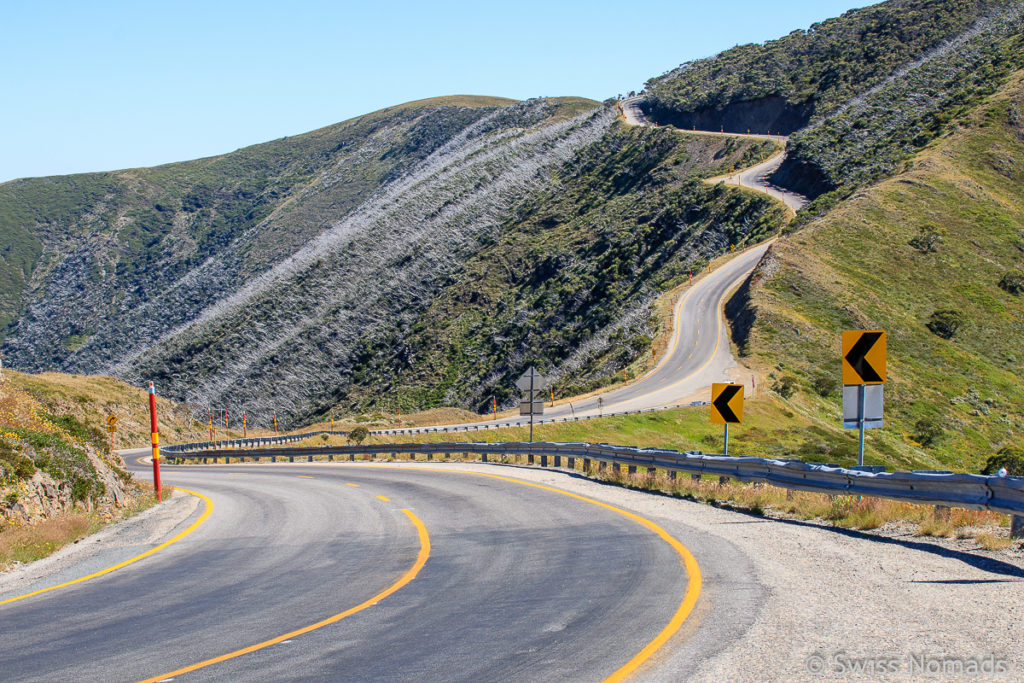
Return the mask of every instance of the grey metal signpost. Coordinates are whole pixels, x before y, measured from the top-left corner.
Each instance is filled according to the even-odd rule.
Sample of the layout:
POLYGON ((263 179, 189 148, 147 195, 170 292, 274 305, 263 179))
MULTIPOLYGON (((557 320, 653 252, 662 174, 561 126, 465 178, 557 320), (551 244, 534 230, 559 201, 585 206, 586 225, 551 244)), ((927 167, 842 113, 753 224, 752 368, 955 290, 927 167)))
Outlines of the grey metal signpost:
POLYGON ((530 431, 529 442, 533 443, 534 415, 543 415, 543 396, 539 402, 537 398, 547 386, 547 380, 537 372, 535 368, 531 367, 516 381, 516 387, 526 394, 525 400, 520 402, 520 415, 528 415, 530 420, 530 431))
POLYGON ((843 418, 844 428, 859 428, 858 466, 863 466, 865 429, 883 427, 883 388, 886 377, 886 332, 881 330, 855 330, 842 333, 843 418))

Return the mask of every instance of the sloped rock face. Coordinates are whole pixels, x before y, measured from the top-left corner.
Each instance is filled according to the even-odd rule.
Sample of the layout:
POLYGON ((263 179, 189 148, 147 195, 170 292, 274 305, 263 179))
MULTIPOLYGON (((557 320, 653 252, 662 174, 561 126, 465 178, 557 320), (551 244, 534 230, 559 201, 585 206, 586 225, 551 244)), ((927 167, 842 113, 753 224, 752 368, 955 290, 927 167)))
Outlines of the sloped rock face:
POLYGON ((101 493, 83 500, 78 498, 72 481, 56 479, 46 471, 38 470, 27 479, 20 479, 0 474, 0 526, 25 524, 78 510, 95 511, 103 514, 128 505, 139 495, 138 489, 115 472, 111 465, 90 449, 85 449, 101 493))

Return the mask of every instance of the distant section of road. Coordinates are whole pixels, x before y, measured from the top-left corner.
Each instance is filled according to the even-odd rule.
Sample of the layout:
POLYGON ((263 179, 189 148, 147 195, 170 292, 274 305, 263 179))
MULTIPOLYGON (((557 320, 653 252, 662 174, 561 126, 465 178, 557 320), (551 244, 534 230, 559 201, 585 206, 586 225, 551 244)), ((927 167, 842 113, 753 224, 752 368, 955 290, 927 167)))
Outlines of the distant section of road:
MULTIPOLYGON (((728 183, 762 192, 784 203, 793 214, 808 204, 807 197, 770 183, 768 179, 781 165, 785 159, 785 146, 788 140, 787 136, 760 134, 725 133, 718 131, 680 131, 696 134, 773 140, 783 144, 783 150, 761 163, 738 172, 708 179, 709 183, 728 183)), ((625 121, 631 125, 652 125, 640 107, 641 98, 631 98, 621 102, 621 110, 625 121)))
MULTIPOLYGON (((722 311, 726 298, 750 273, 770 246, 769 241, 741 252, 695 282, 680 299, 675 308, 672 333, 667 350, 653 370, 634 382, 603 393, 545 408, 543 419, 570 417, 591 417, 616 412, 663 408, 678 404, 709 388, 713 382, 729 381, 728 371, 737 365, 729 346, 729 335, 722 311)), ((506 425, 522 422, 526 418, 513 416, 460 425, 459 427, 506 425)), ((379 430, 378 434, 396 433, 401 430, 379 430)))

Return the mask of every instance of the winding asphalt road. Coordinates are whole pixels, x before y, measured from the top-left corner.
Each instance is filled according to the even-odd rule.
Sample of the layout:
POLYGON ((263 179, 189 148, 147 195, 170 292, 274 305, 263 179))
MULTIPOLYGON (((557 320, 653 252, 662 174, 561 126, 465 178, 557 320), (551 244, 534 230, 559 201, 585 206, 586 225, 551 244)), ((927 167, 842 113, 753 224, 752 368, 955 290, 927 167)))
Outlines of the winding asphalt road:
MULTIPOLYGON (((664 408, 684 401, 698 395, 706 400, 710 398, 710 385, 714 382, 730 381, 727 371, 736 366, 730 347, 728 329, 721 310, 728 297, 753 270, 771 244, 771 240, 739 253, 695 282, 677 302, 674 313, 673 331, 666 352, 658 364, 649 373, 627 385, 580 400, 545 408, 543 419, 595 416, 620 411, 664 408)), ((528 418, 511 416, 458 426, 487 426, 517 424, 528 418)), ((392 434, 403 430, 380 430, 379 434, 392 434)), ((433 428, 421 426, 418 430, 433 428)))
MULTIPOLYGON (((139 562, 91 580, 0 605, 0 671, 4 680, 136 680, 169 675, 196 680, 603 680, 624 668, 678 616, 683 601, 699 595, 700 573, 643 521, 593 501, 509 479, 509 468, 493 468, 494 475, 453 472, 443 467, 321 465, 165 467, 164 481, 205 495, 213 508, 207 520, 186 537, 139 562), (189 672, 187 668, 333 618, 363 603, 365 608, 318 628, 189 672)), ((716 651, 724 642, 720 626, 692 633, 701 616, 695 616, 634 672, 642 679, 677 679, 699 663, 696 652, 716 651)), ((731 573, 744 558, 721 553, 721 544, 677 527, 669 531, 703 551, 713 575, 731 573)), ((95 569, 102 557, 50 579, 51 584, 95 569)), ((134 451, 125 457, 135 472, 146 468, 136 460, 148 451, 134 451)), ((122 561, 124 549, 107 560, 122 561)))
MULTIPOLYGON (((725 133, 718 131, 693 130, 680 132, 704 135, 772 140, 783 144, 783 149, 778 153, 758 164, 735 173, 709 178, 706 182, 734 184, 764 193, 785 204, 792 215, 808 204, 807 197, 771 183, 768 179, 781 165, 786 157, 785 146, 788 141, 787 136, 752 133, 725 133)), ((621 106, 624 120, 631 125, 651 125, 640 107, 641 98, 636 97, 622 101, 621 106)))

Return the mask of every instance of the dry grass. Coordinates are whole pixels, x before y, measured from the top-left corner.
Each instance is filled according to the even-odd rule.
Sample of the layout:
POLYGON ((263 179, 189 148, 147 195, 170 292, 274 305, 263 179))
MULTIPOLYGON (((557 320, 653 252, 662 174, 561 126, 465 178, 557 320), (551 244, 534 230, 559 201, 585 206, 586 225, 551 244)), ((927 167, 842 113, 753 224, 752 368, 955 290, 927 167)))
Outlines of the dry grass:
POLYGON ((1003 537, 988 533, 980 533, 975 538, 979 545, 986 550, 993 551, 1003 550, 1009 547, 1013 544, 1013 540, 1007 537, 1003 537))
POLYGON ((4 529, 0 534, 0 569, 5 569, 14 562, 25 563, 46 557, 64 546, 85 536, 94 529, 95 520, 87 514, 66 514, 25 527, 4 529))
MULTIPOLYGON (((0 532, 0 571, 6 570, 14 563, 27 563, 44 558, 66 546, 109 525, 140 513, 156 504, 154 490, 151 484, 140 482, 139 487, 143 492, 130 504, 118 510, 116 514, 76 513, 65 514, 20 527, 8 527, 0 532)), ((173 487, 163 486, 162 491, 165 500, 174 492, 173 487)))

